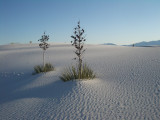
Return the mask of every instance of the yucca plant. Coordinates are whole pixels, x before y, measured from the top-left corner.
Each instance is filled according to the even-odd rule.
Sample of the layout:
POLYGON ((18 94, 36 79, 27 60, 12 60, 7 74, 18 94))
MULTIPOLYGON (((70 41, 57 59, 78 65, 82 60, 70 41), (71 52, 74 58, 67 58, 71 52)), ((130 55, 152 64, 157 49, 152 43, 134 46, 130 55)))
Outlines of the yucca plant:
POLYGON ((63 72, 61 76, 60 75, 60 79, 64 81, 65 83, 67 81, 79 79, 79 77, 80 75, 78 74, 81 74, 81 77, 80 79, 92 79, 96 77, 96 76, 92 69, 85 63, 86 64, 82 64, 81 71, 81 73, 79 72, 79 66, 74 67, 74 66, 66 68, 63 72))
POLYGON ((72 39, 73 37, 73 41, 71 41, 72 44, 76 49, 75 53, 77 57, 73 58, 76 60, 77 58, 78 62, 78 76, 79 74, 78 78, 81 79, 82 71, 82 56, 85 51, 84 47, 84 43, 86 40, 84 34, 84 28, 83 30, 80 26, 80 22, 79 20, 77 27, 74 28, 74 35, 71 36, 72 39))
POLYGON ((40 49, 41 47, 43 51, 43 67, 45 67, 45 51, 49 48, 49 44, 46 42, 49 40, 49 35, 47 36, 46 34, 45 36, 45 31, 43 36, 42 34, 42 38, 38 40, 38 41, 42 42, 39 44, 40 49))
POLYGON ((77 49, 74 51, 76 55, 77 56, 73 59, 77 60, 77 65, 75 66, 69 67, 65 69, 60 77, 64 82, 77 79, 81 80, 82 79, 92 79, 96 77, 95 73, 93 71, 86 63, 84 64, 83 65, 82 59, 83 57, 82 56, 86 49, 84 49, 84 43, 86 40, 84 34, 84 28, 83 30, 80 26, 80 22, 79 20, 77 27, 74 28, 74 35, 71 36, 72 39, 73 37, 73 41, 71 41, 72 45, 77 49))
POLYGON ((47 72, 55 70, 54 66, 51 65, 53 64, 47 63, 46 62, 45 66, 41 65, 38 65, 34 67, 34 73, 32 74, 39 74, 37 73, 47 72))

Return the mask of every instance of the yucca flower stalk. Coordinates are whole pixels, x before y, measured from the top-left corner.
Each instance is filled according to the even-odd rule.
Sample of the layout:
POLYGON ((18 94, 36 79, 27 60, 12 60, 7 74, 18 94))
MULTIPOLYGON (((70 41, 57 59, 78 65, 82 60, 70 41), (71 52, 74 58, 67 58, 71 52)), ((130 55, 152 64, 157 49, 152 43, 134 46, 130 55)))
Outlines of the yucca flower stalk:
POLYGON ((49 49, 49 44, 46 42, 49 40, 49 35, 47 36, 46 34, 45 36, 45 31, 43 36, 42 34, 42 38, 38 40, 38 41, 42 42, 39 44, 40 49, 41 47, 43 51, 43 67, 45 67, 45 52, 47 49, 48 47, 49 49))

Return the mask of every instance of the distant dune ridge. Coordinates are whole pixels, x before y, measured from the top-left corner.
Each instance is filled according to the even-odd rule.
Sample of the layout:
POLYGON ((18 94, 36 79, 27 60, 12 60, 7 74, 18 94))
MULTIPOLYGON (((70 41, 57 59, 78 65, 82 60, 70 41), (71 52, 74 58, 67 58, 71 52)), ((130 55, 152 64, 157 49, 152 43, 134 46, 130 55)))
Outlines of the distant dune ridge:
POLYGON ((117 44, 111 43, 105 43, 102 45, 115 45, 117 44))
MULTIPOLYGON (((137 43, 135 43, 129 45, 122 45, 125 46, 133 46, 133 44, 134 44, 135 47, 149 47, 160 46, 160 40, 156 40, 158 41, 150 41, 148 42, 144 41, 137 43)), ((115 45, 117 44, 111 43, 105 43, 102 45, 115 45)))
MULTIPOLYGON (((143 47, 147 46, 145 47, 150 46, 160 46, 160 40, 156 40, 158 41, 151 41, 147 42, 143 41, 144 42, 135 43, 134 45, 138 47, 143 47)), ((134 44, 129 45, 132 46, 134 44)))
POLYGON ((66 44, 52 44, 46 52, 46 61, 54 65, 55 67, 55 71, 53 71, 36 75, 32 75, 33 67, 38 64, 43 64, 42 57, 42 52, 39 48, 38 44, 24 44, 22 45, 12 45, 0 46, 0 119, 3 120, 73 120, 160 120, 160 47, 134 47, 99 45, 84 45, 87 50, 85 53, 84 62, 88 63, 96 73, 97 78, 92 80, 63 82, 59 77, 65 67, 75 64, 73 50, 73 46, 66 44))

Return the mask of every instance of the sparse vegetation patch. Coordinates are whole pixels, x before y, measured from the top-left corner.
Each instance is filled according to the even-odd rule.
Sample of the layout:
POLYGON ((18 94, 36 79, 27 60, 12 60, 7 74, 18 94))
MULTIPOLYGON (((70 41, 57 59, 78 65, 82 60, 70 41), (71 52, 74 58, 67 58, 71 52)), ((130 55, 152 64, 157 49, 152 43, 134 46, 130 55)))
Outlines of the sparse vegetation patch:
POLYGON ((64 81, 64 82, 72 80, 80 79, 92 79, 96 77, 96 76, 92 69, 86 64, 82 64, 81 71, 80 73, 79 70, 79 66, 74 67, 76 66, 69 67, 65 69, 60 77, 60 79, 64 81), (81 78, 80 77, 81 75, 81 78))
POLYGON ((55 69, 53 65, 49 63, 46 63, 45 66, 41 65, 37 65, 34 67, 34 71, 33 75, 36 74, 44 72, 54 71, 55 69))

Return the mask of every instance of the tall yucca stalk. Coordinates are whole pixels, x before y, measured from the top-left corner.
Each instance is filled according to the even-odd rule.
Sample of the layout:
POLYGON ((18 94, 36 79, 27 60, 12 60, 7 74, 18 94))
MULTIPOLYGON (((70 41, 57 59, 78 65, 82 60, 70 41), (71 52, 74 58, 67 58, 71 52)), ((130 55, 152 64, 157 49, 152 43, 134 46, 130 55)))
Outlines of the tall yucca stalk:
POLYGON ((82 73, 82 56, 85 51, 84 47, 83 49, 84 43, 86 40, 84 34, 84 28, 83 30, 80 26, 80 21, 78 21, 78 25, 74 28, 74 35, 71 36, 72 39, 73 37, 73 41, 71 41, 72 45, 76 48, 75 54, 77 55, 77 58, 73 58, 76 59, 78 58, 78 70, 79 74, 78 78, 81 79, 82 73))
POLYGON ((49 44, 46 42, 49 40, 49 35, 47 36, 46 34, 45 36, 45 31, 43 36, 42 34, 42 38, 38 40, 38 41, 42 42, 39 44, 39 47, 43 49, 43 67, 45 67, 45 52, 47 49, 48 47, 49 49, 49 44))

